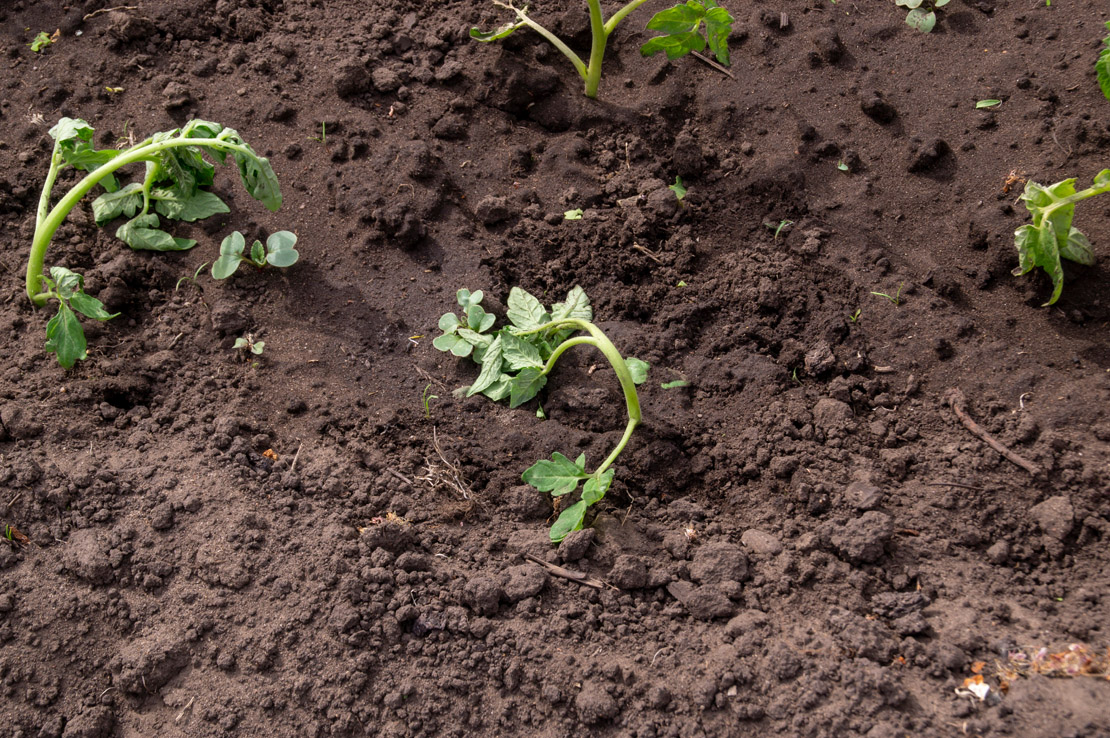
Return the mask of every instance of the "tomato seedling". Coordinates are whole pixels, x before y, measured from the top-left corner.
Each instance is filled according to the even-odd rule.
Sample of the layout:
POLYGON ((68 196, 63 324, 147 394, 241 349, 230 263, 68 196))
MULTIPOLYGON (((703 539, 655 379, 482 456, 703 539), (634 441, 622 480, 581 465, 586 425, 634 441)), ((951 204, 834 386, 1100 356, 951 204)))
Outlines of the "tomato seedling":
POLYGON ((72 347, 74 351, 58 352, 59 362, 68 369, 74 363, 67 358, 85 359, 83 328, 72 312, 65 314, 67 301, 79 312, 99 320, 108 319, 80 310, 80 305, 90 306, 89 297, 73 299, 81 292, 81 280, 66 279, 68 293, 60 287, 61 280, 44 276, 45 256, 55 233, 79 201, 99 184, 106 191, 91 203, 95 223, 101 226, 122 215, 130 219, 118 228, 115 235, 136 250, 170 251, 192 249, 196 240, 177 238, 160 229, 160 217, 190 222, 230 211, 218 196, 201 188, 213 183, 215 166, 204 158, 203 153, 222 164, 230 156, 236 165, 246 191, 274 212, 283 202, 278 181, 267 159, 256 154, 235 130, 210 122, 195 119, 180 129, 161 132, 121 150, 96 150, 91 143, 94 129, 81 119, 62 118, 49 132, 55 143, 36 215, 36 225, 26 270, 26 293, 34 305, 42 308, 51 298, 60 302, 59 313, 51 323, 56 333, 47 345, 72 347), (51 194, 60 172, 68 167, 88 172, 51 208, 51 194), (143 162, 146 170, 144 179, 121 187, 114 173, 127 165, 143 162))
POLYGON ((1042 307, 1054 304, 1062 293, 1063 279, 1062 258, 1086 265, 1094 264, 1094 256, 1089 242, 1085 235, 1072 225, 1075 205, 1082 200, 1110 191, 1110 168, 1096 174, 1092 186, 1077 192, 1075 188, 1076 178, 1071 178, 1046 187, 1031 181, 1027 183, 1021 198, 1032 217, 1032 223, 1021 226, 1015 232, 1015 245, 1019 254, 1019 266, 1013 270, 1013 276, 1021 276, 1039 266, 1051 277, 1054 287, 1052 296, 1042 307))
POLYGON ((288 231, 279 231, 270 235, 265 246, 259 240, 255 240, 248 255, 244 257, 245 239, 241 232, 235 231, 223 239, 220 248, 220 256, 212 265, 211 274, 214 279, 221 280, 229 278, 237 271, 241 263, 249 263, 261 269, 268 265, 282 268, 290 266, 298 260, 299 254, 294 247, 297 240, 296 235, 288 231))
MULTIPOLYGON (((687 0, 687 2, 657 13, 648 23, 647 28, 664 34, 649 41, 641 47, 641 53, 647 56, 663 51, 673 60, 693 51, 702 51, 708 46, 722 64, 729 64, 727 41, 731 32, 732 16, 714 0, 687 0)), ((599 0, 587 0, 592 40, 588 62, 584 62, 562 39, 527 15, 527 6, 519 8, 508 2, 493 0, 496 6, 515 12, 516 19, 493 31, 485 32, 475 27, 469 31, 473 39, 486 43, 503 39, 522 27, 529 27, 547 40, 569 60, 585 84, 584 94, 591 98, 597 98, 607 40, 619 23, 647 0, 631 0, 607 19, 603 15, 599 0)))
POLYGON ((575 491, 583 483, 581 500, 563 510, 548 534, 552 542, 559 542, 572 531, 582 528, 587 509, 602 499, 613 481, 614 471, 611 467, 625 447, 642 417, 636 386, 646 380, 648 365, 641 360, 623 357, 615 346, 592 321, 592 307, 582 287, 573 287, 564 302, 555 303, 548 311, 532 294, 513 286, 507 300, 509 325, 493 333, 487 333, 497 318, 480 307, 482 291, 459 290, 457 298, 464 311, 463 321, 453 313, 443 315, 438 324, 444 333, 432 342, 437 349, 459 356, 470 356, 482 367, 476 381, 464 390, 466 397, 482 394, 495 401, 508 398, 514 408, 534 398, 546 384, 548 376, 564 352, 576 346, 590 346, 600 351, 612 366, 620 383, 626 404, 628 420, 623 436, 607 458, 592 472, 587 471, 584 453, 574 461, 555 451, 550 459, 541 459, 523 472, 522 479, 542 492, 550 492, 553 497, 562 497, 575 491))

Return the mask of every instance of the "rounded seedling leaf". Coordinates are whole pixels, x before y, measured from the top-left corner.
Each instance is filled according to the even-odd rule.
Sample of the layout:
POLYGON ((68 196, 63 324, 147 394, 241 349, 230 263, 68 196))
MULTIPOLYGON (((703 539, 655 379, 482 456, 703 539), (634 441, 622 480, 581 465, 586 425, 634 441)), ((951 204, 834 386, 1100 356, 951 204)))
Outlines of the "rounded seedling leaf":
POLYGON ((583 210, 579 208, 565 211, 564 215, 564 219, 570 221, 581 220, 583 216, 583 210))
POLYGON ((923 33, 929 33, 935 27, 936 21, 936 14, 932 11, 927 11, 921 8, 915 8, 908 13, 906 19, 907 25, 923 33))
POLYGON ((438 328, 446 334, 452 334, 456 332, 460 324, 460 322, 456 314, 452 313, 446 313, 440 317, 438 324, 438 328))
POLYGON ((297 236, 290 231, 279 231, 270 235, 267 240, 267 246, 266 262, 275 267, 286 268, 297 262, 299 254, 294 247, 297 241, 297 236))
POLYGON ((998 99, 985 99, 977 101, 976 105, 976 109, 984 109, 993 107, 1001 105, 1002 101, 998 99))

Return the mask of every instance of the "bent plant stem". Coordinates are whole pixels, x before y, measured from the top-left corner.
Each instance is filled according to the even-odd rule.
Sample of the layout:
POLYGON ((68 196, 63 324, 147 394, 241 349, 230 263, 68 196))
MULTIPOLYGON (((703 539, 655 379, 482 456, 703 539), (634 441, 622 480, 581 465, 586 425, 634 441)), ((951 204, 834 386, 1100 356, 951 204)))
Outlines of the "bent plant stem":
MULTIPOLYGON (((240 152, 246 155, 257 156, 246 146, 211 138, 181 138, 152 143, 141 144, 117 156, 86 175, 49 210, 50 195, 62 162, 60 143, 56 141, 51 159, 51 166, 44 184, 36 220, 36 227, 26 272, 26 291, 29 298, 38 308, 44 306, 50 298, 58 298, 56 294, 43 291, 42 275, 46 253, 54 235, 69 213, 88 192, 107 176, 125 166, 142 161, 156 162, 155 153, 166 149, 185 146, 199 146, 240 152)), ((149 206, 148 187, 144 187, 144 206, 149 206)))
POLYGON ((623 435, 614 449, 591 476, 599 477, 612 465, 626 446, 633 432, 641 421, 641 409, 634 381, 625 361, 619 351, 603 332, 592 323, 578 319, 565 319, 546 324, 539 328, 517 334, 522 336, 541 332, 562 330, 568 328, 586 331, 591 335, 571 338, 561 343, 552 353, 541 373, 544 377, 551 372, 560 356, 574 346, 585 345, 596 347, 602 353, 612 366, 620 383, 625 398, 629 420, 623 435))

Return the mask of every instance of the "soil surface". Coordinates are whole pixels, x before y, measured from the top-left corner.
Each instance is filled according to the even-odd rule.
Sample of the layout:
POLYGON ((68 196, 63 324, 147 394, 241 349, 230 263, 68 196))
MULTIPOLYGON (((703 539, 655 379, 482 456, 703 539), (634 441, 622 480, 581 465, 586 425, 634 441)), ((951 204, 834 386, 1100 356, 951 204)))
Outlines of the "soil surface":
MULTIPOLYGON (((1110 11, 1101 1, 953 0, 927 36, 903 24, 905 9, 877 0, 734 0, 731 77, 695 59, 640 58, 652 0, 611 36, 599 100, 587 100, 569 63, 536 35, 522 30, 498 46, 471 42, 468 27, 504 23, 505 12, 482 0, 137 0, 133 3, 8 0, 0 10, 3 65, 0 135, 0 518, 13 539, 0 542, 0 736, 747 736, 1110 736, 1110 683, 1101 677, 1054 678, 1013 658, 1080 645, 1105 656, 1110 592, 1110 278, 1110 199, 1082 203, 1075 220, 1104 259, 1093 267, 1067 266, 1062 300, 1044 309, 1052 287, 1042 273, 1013 277, 1022 178, 1088 182, 1108 162, 1110 118, 1093 69, 1110 11), (214 187, 233 212, 173 231, 201 242, 188 253, 136 253, 93 222, 87 201, 68 217, 46 260, 84 273, 88 289, 121 317, 88 327, 89 359, 66 372, 42 349, 49 312, 30 308, 22 278, 52 144, 46 132, 62 115, 88 120, 101 147, 201 118, 233 127, 275 166, 286 204, 273 214, 245 195, 232 168, 219 167, 214 187), (602 357, 581 347, 567 354, 539 401, 517 408, 452 392, 475 381, 477 367, 431 346, 459 288, 482 289, 498 316, 513 285, 554 303, 576 284, 587 290, 599 323, 622 351, 652 364, 641 394, 645 421, 618 462, 616 482, 583 531, 556 548, 546 540, 554 504, 520 480, 524 468, 556 451, 600 461, 624 430, 621 389, 602 357), (298 233, 301 261, 287 270, 243 270, 225 283, 194 274, 233 228, 257 237, 284 228, 298 233), (954 407, 1028 464, 1013 464, 966 427, 954 407), (231 347, 246 335, 266 346, 252 362, 231 347), (992 690, 982 700, 962 687, 978 672, 992 690), (60 36, 39 54, 28 47, 39 30, 60 36), (689 189, 681 204, 668 187, 679 176, 689 189)), ((583 1, 535 2, 532 14, 582 50, 590 44, 583 1)))

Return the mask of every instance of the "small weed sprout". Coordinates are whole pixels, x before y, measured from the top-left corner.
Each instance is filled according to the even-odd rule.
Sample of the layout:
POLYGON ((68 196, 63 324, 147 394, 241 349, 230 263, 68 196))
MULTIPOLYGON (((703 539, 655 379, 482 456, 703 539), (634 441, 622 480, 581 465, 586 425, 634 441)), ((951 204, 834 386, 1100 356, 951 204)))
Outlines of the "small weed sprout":
POLYGON ((909 11, 905 19, 907 25, 923 33, 929 33, 935 26, 937 20, 935 11, 948 4, 951 0, 896 0, 896 5, 908 8, 909 11))
POLYGON ((265 345, 265 341, 255 341, 252 335, 248 333, 245 337, 236 338, 232 348, 245 357, 248 353, 260 357, 263 353, 265 345))
POLYGON ((600 351, 610 363, 620 383, 626 404, 628 420, 623 436, 608 457, 592 472, 587 472, 585 454, 580 454, 575 461, 555 451, 549 459, 540 459, 522 474, 523 480, 542 492, 548 492, 557 498, 573 493, 583 483, 580 500, 562 511, 549 533, 550 540, 557 543, 572 531, 582 528, 587 509, 602 499, 612 483, 615 472, 611 467, 624 449, 642 417, 636 386, 646 380, 648 365, 641 360, 624 357, 593 321, 593 311, 585 292, 579 287, 572 288, 564 301, 545 309, 538 299, 518 287, 512 287, 507 301, 509 325, 489 334, 496 318, 481 307, 482 291, 459 290, 457 300, 464 312, 462 320, 453 312, 440 317, 439 326, 444 333, 432 342, 437 349, 462 357, 471 356, 482 368, 475 383, 461 391, 467 396, 482 394, 495 401, 508 398, 514 408, 536 397, 562 354, 574 346, 590 346, 600 351))
MULTIPOLYGON (((686 2, 658 13, 648 22, 647 29, 659 31, 665 35, 651 39, 641 47, 641 53, 647 57, 663 50, 672 61, 690 52, 701 52, 708 46, 722 64, 727 65, 729 61, 727 41, 731 32, 732 16, 714 0, 687 0, 686 2)), ((527 7, 517 8, 511 1, 493 0, 494 5, 511 11, 516 15, 516 19, 488 33, 472 27, 469 34, 474 40, 487 43, 503 39, 522 27, 528 27, 537 32, 569 60, 585 84, 584 94, 591 99, 597 97, 601 77, 602 65, 608 38, 623 19, 647 0, 632 0, 616 11, 608 20, 604 18, 599 0, 587 0, 592 40, 588 62, 583 61, 562 39, 527 15, 527 7)))
POLYGON ((189 281, 193 286, 197 286, 197 280, 201 272, 208 266, 209 262, 204 262, 195 270, 192 276, 186 275, 178 279, 177 283, 175 285, 175 292, 179 291, 182 284, 189 281))
POLYGON ((676 175, 674 184, 668 186, 674 193, 680 205, 685 206, 684 200, 688 191, 681 178, 682 177, 676 175))
MULTIPOLYGON (((856 324, 859 322, 861 315, 861 309, 857 308, 854 312, 849 315, 848 317, 851 323, 856 324)), ((875 292, 871 294, 876 294, 875 292)))
POLYGON ((904 283, 900 283, 897 290, 894 295, 881 292, 873 291, 870 294, 881 297, 891 302, 897 308, 901 302, 901 294, 904 283))
POLYGON ((425 419, 431 419, 430 400, 439 399, 438 395, 429 395, 427 391, 432 387, 432 383, 428 383, 425 387, 422 393, 421 398, 423 406, 425 419))
POLYGON ((783 231, 793 225, 795 221, 783 219, 776 224, 772 222, 768 222, 763 225, 773 231, 773 240, 777 241, 783 231))

